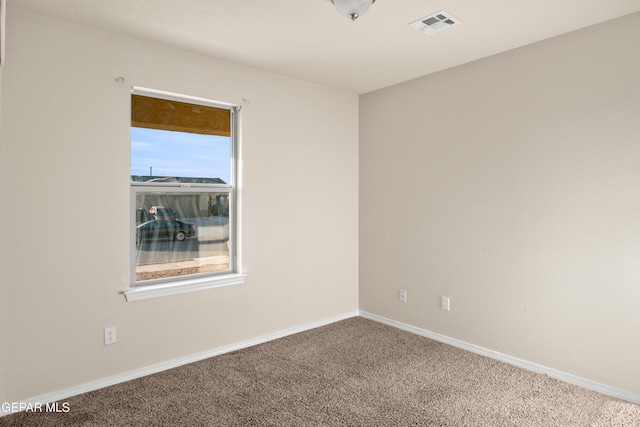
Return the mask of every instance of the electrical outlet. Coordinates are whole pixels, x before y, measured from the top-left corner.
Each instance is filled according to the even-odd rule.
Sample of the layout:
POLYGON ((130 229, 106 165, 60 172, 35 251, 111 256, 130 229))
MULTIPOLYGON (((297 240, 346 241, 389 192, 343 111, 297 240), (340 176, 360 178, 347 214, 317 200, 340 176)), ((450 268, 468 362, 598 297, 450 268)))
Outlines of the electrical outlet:
POLYGON ((116 343, 116 327, 110 327, 104 329, 104 345, 108 345, 116 343))
POLYGON ((400 302, 405 303, 407 302, 407 291, 403 289, 402 288, 399 292, 399 298, 400 302))
POLYGON ((446 311, 450 311, 450 298, 448 297, 442 296, 441 299, 441 309, 446 311))

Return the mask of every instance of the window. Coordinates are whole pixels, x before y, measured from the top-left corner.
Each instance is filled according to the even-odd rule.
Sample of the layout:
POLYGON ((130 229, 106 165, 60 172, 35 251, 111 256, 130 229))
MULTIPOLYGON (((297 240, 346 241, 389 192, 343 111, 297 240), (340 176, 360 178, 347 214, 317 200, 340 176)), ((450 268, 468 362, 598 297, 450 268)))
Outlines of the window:
POLYGON ((242 282, 244 277, 239 271, 238 241, 237 140, 238 107, 201 99, 134 87, 131 97, 131 243, 131 287, 125 294, 127 301, 182 292, 222 285, 242 282))

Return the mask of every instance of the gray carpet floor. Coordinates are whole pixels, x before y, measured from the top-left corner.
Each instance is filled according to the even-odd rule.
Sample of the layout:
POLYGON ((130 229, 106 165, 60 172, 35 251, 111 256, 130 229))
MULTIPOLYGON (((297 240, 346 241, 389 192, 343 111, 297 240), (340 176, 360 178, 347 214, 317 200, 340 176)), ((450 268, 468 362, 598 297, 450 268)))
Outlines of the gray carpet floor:
POLYGON ((357 317, 315 329, 67 399, 69 413, 20 413, 0 418, 0 426, 491 426, 591 426, 640 426, 640 406, 623 401, 366 319, 357 317))

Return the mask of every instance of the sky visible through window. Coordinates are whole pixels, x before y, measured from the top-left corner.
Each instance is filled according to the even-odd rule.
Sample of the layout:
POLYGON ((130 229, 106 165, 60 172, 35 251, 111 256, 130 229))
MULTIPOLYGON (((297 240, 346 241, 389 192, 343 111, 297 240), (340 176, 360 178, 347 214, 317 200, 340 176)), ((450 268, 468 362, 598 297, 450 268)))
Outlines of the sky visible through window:
POLYGON ((231 182, 231 166, 230 155, 231 137, 207 135, 133 127, 131 127, 131 175, 149 176, 151 170, 154 177, 162 177, 221 178, 226 184, 231 182))

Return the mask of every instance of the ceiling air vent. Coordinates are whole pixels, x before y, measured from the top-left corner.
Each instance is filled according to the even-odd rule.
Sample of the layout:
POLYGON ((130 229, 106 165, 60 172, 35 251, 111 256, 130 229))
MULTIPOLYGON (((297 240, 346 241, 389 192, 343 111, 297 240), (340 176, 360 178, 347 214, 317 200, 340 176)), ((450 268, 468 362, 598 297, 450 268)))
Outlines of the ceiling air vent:
POLYGON ((454 17, 449 13, 444 10, 427 16, 409 24, 410 26, 430 35, 460 23, 461 21, 454 17))

